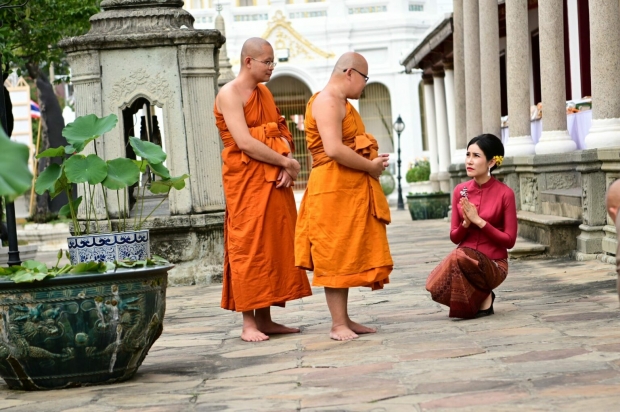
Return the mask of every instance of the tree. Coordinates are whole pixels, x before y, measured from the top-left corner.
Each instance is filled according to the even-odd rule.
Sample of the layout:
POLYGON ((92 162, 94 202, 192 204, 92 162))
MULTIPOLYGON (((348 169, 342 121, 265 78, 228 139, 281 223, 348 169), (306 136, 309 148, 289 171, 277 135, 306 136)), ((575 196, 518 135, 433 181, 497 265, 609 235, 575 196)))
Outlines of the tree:
MULTIPOLYGON (((62 74, 67 74, 67 66, 64 53, 56 44, 63 38, 85 34, 90 27, 89 18, 99 11, 99 0, 32 0, 22 7, 0 9, 0 48, 2 55, 3 70, 16 69, 21 73, 27 73, 35 82, 38 93, 41 113, 42 129, 41 151, 51 146, 56 147, 67 144, 61 133, 64 126, 61 107, 46 73, 52 64, 62 74)), ((37 216, 47 216, 49 212, 49 197, 37 196, 37 216)), ((43 161, 39 163, 39 171, 47 168, 47 162, 43 161)), ((10 4, 18 6, 24 0, 15 0, 10 4)), ((67 202, 59 199, 61 205, 67 202)))

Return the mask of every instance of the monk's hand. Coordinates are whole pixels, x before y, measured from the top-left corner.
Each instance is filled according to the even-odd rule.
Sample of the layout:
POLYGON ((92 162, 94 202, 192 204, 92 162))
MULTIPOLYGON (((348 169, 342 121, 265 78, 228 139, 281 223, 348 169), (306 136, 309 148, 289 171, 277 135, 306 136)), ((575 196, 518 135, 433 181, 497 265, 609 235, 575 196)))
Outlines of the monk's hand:
POLYGON ((371 162, 370 166, 366 173, 372 175, 370 176, 376 179, 379 179, 382 173, 385 169, 387 167, 383 164, 385 163, 384 157, 380 156, 370 161, 371 162))
POLYGON ((386 154, 379 154, 379 157, 383 158, 383 163, 384 169, 388 167, 389 165, 389 154, 385 153, 386 154))
POLYGON ((287 188, 293 185, 294 181, 290 175, 284 170, 282 169, 279 174, 278 178, 277 179, 278 183, 275 188, 283 188, 283 187, 287 188))
POLYGON ((291 156, 293 155, 289 153, 289 154, 286 159, 287 160, 283 169, 291 178, 293 181, 296 179, 301 167, 297 160, 296 160, 291 156))

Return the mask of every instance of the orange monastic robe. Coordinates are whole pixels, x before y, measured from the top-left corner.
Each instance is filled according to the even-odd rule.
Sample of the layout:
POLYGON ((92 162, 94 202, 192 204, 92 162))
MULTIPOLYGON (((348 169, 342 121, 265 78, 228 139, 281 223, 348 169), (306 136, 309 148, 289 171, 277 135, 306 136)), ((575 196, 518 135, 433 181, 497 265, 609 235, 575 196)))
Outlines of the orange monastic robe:
MULTIPOLYGON (((226 212, 224 234, 224 275, 221 307, 237 311, 245 311, 273 306, 283 306, 286 301, 312 295, 306 272, 294 266, 294 236, 297 213, 292 188, 276 188, 276 181, 280 168, 252 159, 239 149, 227 127, 222 115, 214 108, 216 123, 225 148, 222 153, 223 163, 223 182, 226 199, 226 212)), ((244 106, 246 122, 252 136, 282 155, 287 155, 290 151, 280 137, 284 137, 293 150, 292 136, 278 110, 272 95, 265 85, 260 83, 244 106)))
MULTIPOLYGON (((313 166, 298 216, 295 244, 295 264, 299 267, 314 271, 313 286, 340 288, 363 286, 380 289, 388 282, 393 265, 386 234, 386 226, 391 220, 389 206, 378 181, 366 173, 340 165, 325 155, 322 141, 312 114, 312 105, 317 93, 307 103, 305 124, 306 138, 313 160, 313 166)), ((360 116, 353 106, 347 101, 345 117, 342 124, 343 143, 360 155, 372 160, 378 156, 378 145, 373 136, 364 132, 365 128, 360 116)))

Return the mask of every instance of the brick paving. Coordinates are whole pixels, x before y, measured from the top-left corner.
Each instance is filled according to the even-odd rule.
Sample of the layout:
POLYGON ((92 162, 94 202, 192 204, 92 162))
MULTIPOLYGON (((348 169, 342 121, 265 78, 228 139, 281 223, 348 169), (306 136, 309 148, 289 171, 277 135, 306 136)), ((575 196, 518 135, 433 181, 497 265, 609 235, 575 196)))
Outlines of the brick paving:
POLYGON ((285 309, 273 308, 274 320, 303 328, 300 335, 275 336, 268 342, 247 344, 239 339, 241 316, 219 309, 221 285, 169 288, 164 331, 133 380, 120 384, 33 393, 13 391, 0 384, 0 410, 5 411, 235 411, 451 411, 455 410, 528 411, 615 411, 620 403, 620 316, 614 267, 597 261, 582 262, 544 259, 511 261, 507 281, 498 288, 494 316, 472 320, 450 320, 446 308, 431 301, 424 287, 427 274, 453 246, 448 239, 449 223, 442 221, 411 221, 407 212, 393 212, 394 223, 389 227, 390 242, 396 266, 389 285, 383 290, 353 289, 350 295, 350 312, 353 319, 377 327, 379 332, 350 342, 335 342, 328 338, 330 321, 322 290, 314 287, 314 296, 288 304, 285 309))

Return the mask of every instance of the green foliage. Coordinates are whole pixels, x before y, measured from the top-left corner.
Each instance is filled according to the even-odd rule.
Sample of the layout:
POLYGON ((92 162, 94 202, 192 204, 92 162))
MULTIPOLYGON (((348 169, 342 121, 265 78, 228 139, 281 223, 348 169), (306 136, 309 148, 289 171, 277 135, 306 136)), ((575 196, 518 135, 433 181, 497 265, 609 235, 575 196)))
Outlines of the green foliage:
MULTIPOLYGON (((118 268, 131 268, 167 265, 170 263, 167 260, 155 255, 150 259, 142 261, 133 261, 127 260, 111 262, 83 262, 76 265, 67 264, 60 266, 59 264, 64 252, 60 249, 58 255, 58 259, 56 266, 48 268, 45 264, 37 261, 31 260, 24 261, 20 266, 4 267, 0 267, 0 279, 5 278, 13 281, 16 283, 29 283, 55 277, 66 274, 73 274, 75 275, 84 274, 105 273, 114 271, 118 268)), ((68 253, 66 253, 67 258, 68 260, 68 253)))
POLYGON ((0 127, 0 195, 12 200, 26 191, 32 183, 32 175, 29 170, 28 165, 29 150, 27 146, 10 140, 6 135, 2 127, 0 127))
MULTIPOLYGON (((151 182, 149 189, 153 194, 169 194, 171 189, 182 190, 185 186, 185 181, 189 176, 185 174, 178 177, 171 177, 169 171, 162 162, 166 159, 166 153, 157 145, 130 136, 130 144, 141 160, 135 160, 120 158, 105 161, 95 154, 84 155, 80 153, 88 144, 114 128, 118 122, 117 116, 113 114, 103 118, 92 115, 78 117, 75 121, 64 128, 63 135, 71 145, 65 147, 51 148, 41 153, 37 157, 62 157, 64 161, 60 165, 52 163, 40 174, 35 184, 35 190, 39 195, 48 192, 52 198, 65 190, 69 199, 73 198, 71 191, 74 184, 84 184, 87 198, 91 199, 99 183, 105 196, 106 190, 123 191, 138 182, 141 172, 147 172, 147 167, 162 179, 151 182)), ((62 208, 59 215, 72 217, 77 236, 81 234, 77 219, 77 210, 82 200, 81 196, 62 208)), ((90 231, 88 219, 92 216, 96 218, 92 201, 86 201, 85 205, 87 218, 86 227, 90 231)), ((135 227, 137 231, 150 215, 143 219, 140 213, 140 220, 135 227)), ((128 208, 125 195, 123 215, 128 216, 128 208)), ((106 218, 110 219, 106 197, 106 218)), ((121 230, 125 230, 125 219, 121 230)), ((164 198, 157 207, 163 203, 164 198)))
POLYGON ((438 219, 446 217, 449 207, 450 201, 450 197, 449 193, 436 192, 438 193, 407 195, 407 202, 410 213, 413 220, 438 219))
POLYGON ((423 159, 416 162, 407 172, 405 177, 407 182, 409 183, 425 181, 428 181, 430 177, 430 164, 428 160, 423 159))
MULTIPOLYGON (((0 50, 3 62, 16 67, 21 71, 25 71, 28 64, 37 67, 43 64, 53 64, 61 68, 65 53, 56 44, 65 37, 77 36, 86 33, 90 27, 89 18, 99 11, 99 0, 37 0, 28 2, 27 6, 4 9, 0 9, 0 20, 3 24, 0 28, 0 50)), ((11 4, 16 5, 22 1, 15 0, 11 4)))

